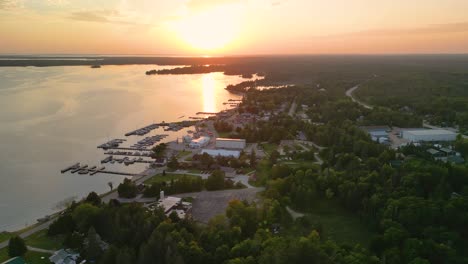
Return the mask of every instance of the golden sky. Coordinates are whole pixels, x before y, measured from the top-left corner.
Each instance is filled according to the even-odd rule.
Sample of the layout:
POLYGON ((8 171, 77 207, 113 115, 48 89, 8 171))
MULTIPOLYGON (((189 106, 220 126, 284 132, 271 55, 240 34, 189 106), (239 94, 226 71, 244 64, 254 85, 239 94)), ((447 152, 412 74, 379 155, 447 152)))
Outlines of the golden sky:
POLYGON ((167 55, 240 55, 263 54, 314 54, 357 53, 361 54, 390 53, 468 53, 468 0, 276 0, 86 0, 0 0, 0 54, 19 53, 33 54, 48 53, 71 54, 144 54, 167 55))

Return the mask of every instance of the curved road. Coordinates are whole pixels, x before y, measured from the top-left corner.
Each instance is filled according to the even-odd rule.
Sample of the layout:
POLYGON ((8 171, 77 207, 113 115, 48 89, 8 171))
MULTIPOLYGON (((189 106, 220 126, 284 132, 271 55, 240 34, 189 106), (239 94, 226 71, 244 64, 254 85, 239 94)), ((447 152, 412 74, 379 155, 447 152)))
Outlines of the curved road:
POLYGON ((360 87, 357 85, 347 90, 345 94, 346 94, 346 96, 350 97, 352 101, 357 103, 365 108, 369 109, 373 109, 373 106, 367 104, 362 102, 353 96, 353 92, 360 87))

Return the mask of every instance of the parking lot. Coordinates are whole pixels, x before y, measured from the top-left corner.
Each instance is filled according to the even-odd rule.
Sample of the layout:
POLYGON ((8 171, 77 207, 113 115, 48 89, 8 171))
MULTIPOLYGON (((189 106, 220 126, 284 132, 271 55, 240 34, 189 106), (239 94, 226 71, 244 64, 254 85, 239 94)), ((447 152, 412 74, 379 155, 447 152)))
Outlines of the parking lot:
POLYGON ((239 200, 256 201, 256 194, 260 191, 264 189, 260 188, 247 188, 245 189, 224 190, 218 191, 206 191, 200 192, 175 195, 174 196, 183 198, 186 197, 190 197, 194 198, 192 205, 192 217, 197 221, 203 223, 208 223, 211 218, 215 216, 220 214, 224 214, 229 202, 230 201, 235 199, 239 200))

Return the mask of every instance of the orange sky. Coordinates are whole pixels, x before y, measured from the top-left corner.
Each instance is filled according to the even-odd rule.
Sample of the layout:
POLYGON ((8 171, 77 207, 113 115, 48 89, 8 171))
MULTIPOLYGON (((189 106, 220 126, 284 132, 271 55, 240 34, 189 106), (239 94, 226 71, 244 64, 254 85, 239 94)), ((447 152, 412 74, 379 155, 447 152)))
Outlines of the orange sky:
POLYGON ((95 1, 73 0, 0 0, 0 53, 118 54, 197 55, 286 54, 375 53, 468 53, 468 0, 325 0, 177 0, 105 0, 95 1))

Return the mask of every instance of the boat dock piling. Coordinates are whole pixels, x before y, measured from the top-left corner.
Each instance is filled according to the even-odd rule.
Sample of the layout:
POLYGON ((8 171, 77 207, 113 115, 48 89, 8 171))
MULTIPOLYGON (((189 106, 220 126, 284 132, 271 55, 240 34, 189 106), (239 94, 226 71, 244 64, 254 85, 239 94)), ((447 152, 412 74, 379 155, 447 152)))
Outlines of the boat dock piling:
POLYGON ((147 126, 139 129, 137 129, 133 131, 126 133, 125 136, 130 136, 135 135, 142 136, 149 133, 150 131, 158 128, 159 127, 158 124, 151 124, 147 126))
POLYGON ((102 173, 118 175, 129 176, 136 176, 140 174, 134 173, 112 171, 106 170, 105 166, 99 167, 95 166, 88 168, 88 165, 81 166, 77 163, 61 171, 64 173, 72 169, 71 173, 73 173, 77 172, 80 174, 89 174, 90 176, 94 175, 98 173, 102 173))
POLYGON ((62 174, 70 170, 76 169, 76 168, 80 166, 80 163, 75 163, 77 164, 74 164, 62 170, 61 171, 62 174))

